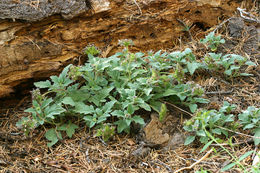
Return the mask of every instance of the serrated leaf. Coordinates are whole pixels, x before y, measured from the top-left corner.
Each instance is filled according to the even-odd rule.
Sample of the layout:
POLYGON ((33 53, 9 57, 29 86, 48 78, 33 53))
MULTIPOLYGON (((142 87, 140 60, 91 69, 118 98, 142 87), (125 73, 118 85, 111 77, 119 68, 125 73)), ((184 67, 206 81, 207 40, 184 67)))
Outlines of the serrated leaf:
POLYGON ((49 88, 51 86, 51 82, 48 80, 45 81, 35 82, 34 85, 39 88, 49 88))
POLYGON ((188 136, 185 140, 184 145, 188 145, 192 143, 195 139, 195 136, 188 136))
POLYGON ((73 66, 71 64, 67 66, 66 66, 60 74, 59 77, 61 79, 65 79, 70 67, 73 66))
POLYGON ((132 119, 135 123, 139 124, 144 125, 145 123, 143 119, 144 118, 142 118, 139 116, 134 116, 133 118, 132 116, 132 119))
POLYGON ((151 111, 151 107, 146 103, 145 102, 139 105, 139 106, 147 111, 151 111))
POLYGON ((91 114, 95 112, 94 107, 91 105, 89 106, 81 102, 75 104, 75 108, 74 111, 81 114, 91 114))
POLYGON ((179 93, 176 94, 182 102, 183 101, 186 99, 187 95, 186 95, 182 93, 177 92, 179 93))
POLYGON ((89 124, 89 128, 91 128, 95 126, 96 122, 92 121, 90 121, 89 124))
POLYGON ((58 135, 55 129, 53 128, 49 129, 45 134, 45 137, 50 141, 52 142, 47 143, 47 146, 50 147, 57 143, 59 139, 58 136, 62 137, 61 136, 61 135, 62 134, 58 135))
POLYGON ((66 133, 67 134, 70 139, 75 132, 75 129, 79 128, 77 125, 70 122, 69 123, 67 126, 66 133))
POLYGON ((93 121, 93 117, 91 116, 85 116, 82 118, 86 121, 91 121, 89 122, 93 121))
POLYGON ((119 120, 116 122, 114 123, 117 124, 117 132, 120 133, 125 129, 128 128, 128 127, 125 121, 123 120, 119 120))
POLYGON ((95 111, 98 116, 102 116, 103 115, 103 111, 99 108, 95 108, 97 109, 95 111))
POLYGON ((36 110, 33 108, 31 107, 23 111, 25 112, 32 113, 36 113, 36 110))
POLYGON ((120 110, 116 110, 111 113, 113 116, 117 116, 118 118, 122 118, 120 117, 124 118, 125 116, 124 112, 120 110))
POLYGON ((229 114, 231 115, 227 115, 225 118, 225 122, 233 122, 234 121, 233 116, 233 114, 229 114))
POLYGON ((179 94, 177 93, 179 92, 175 89, 167 89, 163 94, 164 97, 175 95, 179 94))
POLYGON ((68 105, 75 106, 75 103, 71 97, 64 97, 62 101, 62 103, 68 105))
POLYGON ((130 128, 130 125, 132 121, 132 119, 124 119, 123 122, 124 120, 128 128, 129 126, 130 128))
POLYGON ((191 75, 193 75, 197 68, 198 69, 200 67, 200 63, 194 62, 190 63, 189 61, 187 64, 187 67, 191 75))
POLYGON ((58 85, 59 84, 59 80, 58 76, 50 76, 51 79, 54 84, 58 85))
POLYGON ((146 95, 149 96, 153 89, 154 88, 146 88, 143 90, 146 95))
POLYGON ((45 116, 52 119, 56 118, 53 116, 55 115, 59 115, 64 112, 67 111, 59 104, 53 104, 53 105, 46 107, 44 111, 45 116))
POLYGON ((49 99, 45 99, 42 103, 41 108, 42 106, 42 109, 48 106, 53 100, 52 98, 47 98, 49 99))
POLYGON ((125 71, 125 68, 121 66, 116 66, 118 67, 113 68, 113 72, 114 70, 119 71, 125 71))
POLYGON ((68 79, 70 78, 66 78, 62 81, 62 85, 67 87, 68 86, 73 83, 73 80, 68 79))
POLYGON ((115 100, 108 102, 104 105, 102 109, 104 113, 106 113, 111 112, 111 110, 114 105, 117 101, 115 100))

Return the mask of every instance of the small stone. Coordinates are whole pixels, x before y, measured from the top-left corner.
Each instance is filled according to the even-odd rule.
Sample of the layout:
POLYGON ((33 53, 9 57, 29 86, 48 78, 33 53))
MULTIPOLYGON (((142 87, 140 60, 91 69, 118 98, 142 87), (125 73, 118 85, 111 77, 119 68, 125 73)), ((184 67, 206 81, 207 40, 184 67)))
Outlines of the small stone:
POLYGON ((242 32, 245 26, 244 22, 242 18, 235 18, 230 20, 228 25, 229 33, 231 37, 238 38, 242 37, 242 32))
POLYGON ((183 145, 185 140, 185 136, 181 133, 179 132, 174 133, 172 136, 171 136, 169 141, 166 147, 164 147, 164 149, 169 150, 173 150, 177 148, 178 146, 183 145))

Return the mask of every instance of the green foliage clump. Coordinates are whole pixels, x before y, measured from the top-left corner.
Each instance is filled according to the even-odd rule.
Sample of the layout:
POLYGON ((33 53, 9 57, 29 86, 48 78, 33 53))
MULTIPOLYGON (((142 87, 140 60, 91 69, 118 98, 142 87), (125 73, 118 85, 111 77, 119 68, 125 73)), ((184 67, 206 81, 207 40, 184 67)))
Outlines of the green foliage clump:
POLYGON ((212 70, 215 71, 222 71, 222 69, 224 70, 224 74, 227 76, 231 77, 246 76, 251 76, 251 74, 245 73, 241 73, 240 71, 242 66, 244 65, 251 66, 255 66, 256 64, 246 58, 239 55, 233 54, 227 54, 223 56, 221 55, 223 54, 209 53, 206 57, 205 55, 204 61, 206 69, 212 70))
MULTIPOLYGON (((191 76, 196 72, 205 69, 218 71, 224 69, 226 75, 233 77, 241 75, 249 75, 244 73, 240 73, 240 67, 243 65, 254 65, 254 63, 238 55, 229 54, 224 56, 219 54, 211 53, 205 57, 205 63, 197 59, 192 50, 188 48, 183 51, 179 51, 168 53, 160 51, 146 55, 140 52, 136 53, 131 53, 128 48, 134 44, 131 40, 122 40, 118 42, 125 49, 107 58, 102 58, 98 57, 100 51, 94 46, 87 46, 84 51, 88 57, 88 62, 81 66, 68 65, 63 70, 59 76, 51 76, 49 80, 34 83, 37 88, 32 93, 32 107, 26 110, 31 116, 24 118, 17 122, 17 126, 22 128, 27 136, 35 128, 46 124, 48 128, 44 136, 50 141, 47 146, 52 146, 64 137, 64 133, 70 138, 79 127, 79 122, 84 122, 89 128, 97 131, 96 136, 102 136, 105 141, 113 136, 115 132, 119 133, 124 132, 129 133, 132 123, 140 124, 141 126, 145 124, 143 118, 137 114, 137 110, 156 111, 160 114, 159 120, 163 121, 167 114, 167 107, 164 103, 178 104, 187 107, 193 114, 197 111, 199 104, 208 103, 208 100, 203 98, 204 92, 203 88, 193 82, 186 82, 186 76, 191 76), (42 93, 42 90, 47 90, 47 92, 42 93)), ((226 111, 200 111, 196 115, 185 127, 187 131, 199 131, 192 137, 186 143, 191 143, 195 138, 198 135, 204 144, 208 139, 206 133, 202 130, 209 129, 210 133, 219 134, 228 134, 222 129, 217 128, 213 125, 223 126, 233 120, 233 115, 229 115, 226 111)), ((223 40, 211 34, 202 42, 210 43, 210 47, 214 50, 223 40)))
POLYGON ((220 44, 224 44, 225 42, 225 40, 220 37, 222 36, 215 36, 215 34, 216 33, 212 32, 208 34, 205 39, 201 39, 200 42, 204 44, 211 49, 211 51, 215 52, 220 44))
POLYGON ((254 135, 254 141, 255 145, 258 145, 260 142, 260 108, 256 108, 256 107, 251 106, 247 108, 248 109, 242 112, 242 113, 238 115, 239 120, 243 127, 243 130, 250 129, 253 131, 254 135))
POLYGON ((206 144, 210 140, 212 136, 219 141, 223 141, 217 137, 224 134, 227 139, 229 136, 229 130, 234 132, 241 127, 245 130, 250 128, 254 134, 254 141, 257 146, 260 142, 260 109, 252 106, 248 107, 247 110, 243 111, 242 113, 238 114, 239 121, 235 123, 234 122, 236 118, 231 112, 236 109, 236 105, 232 104, 232 105, 225 101, 219 111, 215 110, 206 110, 198 111, 195 116, 191 119, 185 122, 184 130, 195 134, 187 137, 185 144, 187 145, 193 142, 196 136, 200 138, 200 142, 206 144))
MULTIPOLYGON (((136 114, 137 110, 143 109, 150 112, 153 109, 159 113, 162 121, 166 115, 166 106, 162 103, 166 101, 177 104, 188 106, 193 113, 197 108, 197 103, 207 103, 206 99, 202 98, 203 94, 203 89, 193 83, 184 83, 176 77, 175 73, 170 72, 170 70, 176 68, 175 62, 181 58, 179 65, 181 66, 185 64, 181 64, 185 58, 195 60, 190 49, 176 55, 158 52, 147 56, 142 53, 131 53, 128 49, 133 42, 126 40, 120 43, 124 46, 123 51, 107 58, 102 58, 95 56, 98 52, 92 47, 84 49, 89 59, 85 65, 81 66, 68 65, 59 76, 51 76, 49 80, 34 83, 37 89, 33 91, 33 96, 32 107, 25 111, 31 113, 30 118, 19 121, 17 125, 25 129, 26 133, 41 125, 48 125, 49 128, 44 136, 50 141, 47 146, 52 146, 64 137, 63 130, 68 137, 72 137, 78 127, 76 120, 85 122, 90 129, 96 128, 97 132, 97 136, 102 136, 105 141, 114 135, 115 129, 118 133, 125 132, 130 133, 131 123, 136 123, 142 125, 146 124, 142 117, 136 114), (41 93, 40 89, 47 89, 47 92, 41 93)), ((187 61, 184 72, 194 73, 195 69, 188 65, 193 61, 187 61)))
POLYGON ((185 145, 187 145, 193 142, 194 141, 196 136, 199 137, 201 143, 206 144, 208 143, 211 138, 209 135, 216 136, 217 140, 222 140, 215 135, 219 135, 223 134, 228 138, 230 133, 226 130, 221 128, 221 127, 225 127, 229 129, 236 129, 237 125, 233 123, 234 121, 234 115, 230 113, 236 108, 236 105, 231 105, 227 102, 225 101, 223 105, 220 109, 219 111, 213 110, 204 110, 198 111, 194 117, 186 122, 184 128, 186 131, 195 133, 191 136, 186 137, 185 145))

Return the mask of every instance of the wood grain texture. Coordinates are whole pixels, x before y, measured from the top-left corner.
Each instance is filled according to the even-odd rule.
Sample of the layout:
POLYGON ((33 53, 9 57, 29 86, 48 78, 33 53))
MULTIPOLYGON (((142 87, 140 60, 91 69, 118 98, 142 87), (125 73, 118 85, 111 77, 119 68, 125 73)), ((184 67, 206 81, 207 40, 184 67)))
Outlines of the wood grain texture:
POLYGON ((194 26, 195 30, 190 31, 195 36, 198 30, 203 31, 219 23, 219 19, 233 15, 236 8, 242 4, 235 0, 222 0, 220 4, 216 1, 184 0, 136 0, 137 4, 132 0, 92 0, 92 9, 84 12, 69 20, 64 19, 61 15, 52 15, 37 22, 16 20, 4 19, 0 20, 0 97, 6 96, 21 84, 31 79, 37 79, 45 77, 58 72, 67 64, 79 59, 84 60, 84 56, 80 56, 82 51, 88 44, 94 44, 104 52, 104 55, 110 55, 120 49, 117 44, 119 39, 132 39, 135 45, 132 51, 140 51, 165 49, 174 47, 174 41, 180 37, 185 38, 187 33, 183 32, 180 23, 175 19, 180 19, 194 26), (142 12, 140 15, 139 6, 142 12))

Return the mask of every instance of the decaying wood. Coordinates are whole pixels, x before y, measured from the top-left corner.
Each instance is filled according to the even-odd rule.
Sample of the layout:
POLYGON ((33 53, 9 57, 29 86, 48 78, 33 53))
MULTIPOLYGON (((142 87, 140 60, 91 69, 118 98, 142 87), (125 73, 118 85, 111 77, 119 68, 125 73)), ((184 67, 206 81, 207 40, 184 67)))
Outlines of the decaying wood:
POLYGON ((220 18, 232 16, 237 7, 241 5, 238 1, 234 0, 148 0, 92 0, 92 8, 91 10, 85 0, 79 1, 71 0, 68 2, 82 3, 79 10, 73 6, 69 7, 67 0, 59 0, 43 1, 52 3, 54 9, 48 13, 44 13, 45 8, 42 0, 17 0, 12 2, 18 3, 19 7, 14 5, 14 8, 29 8, 32 12, 30 16, 23 14, 9 14, 10 11, 4 11, 8 4, 9 0, 3 0, 0 4, 0 64, 0 97, 5 96, 31 79, 37 79, 46 77, 58 71, 67 64, 79 58, 85 58, 80 54, 86 45, 93 43, 103 51, 105 55, 109 55, 120 49, 117 45, 119 39, 124 39, 128 38, 133 40, 135 44, 133 50, 138 51, 155 50, 172 48, 176 39, 180 37, 185 38, 190 36, 186 33, 182 31, 183 27, 177 20, 178 19, 192 25, 190 32, 194 37, 200 31, 205 30, 219 23, 220 18), (55 2, 64 2, 67 7, 55 9, 55 2), (22 7, 20 3, 25 3, 22 7))

